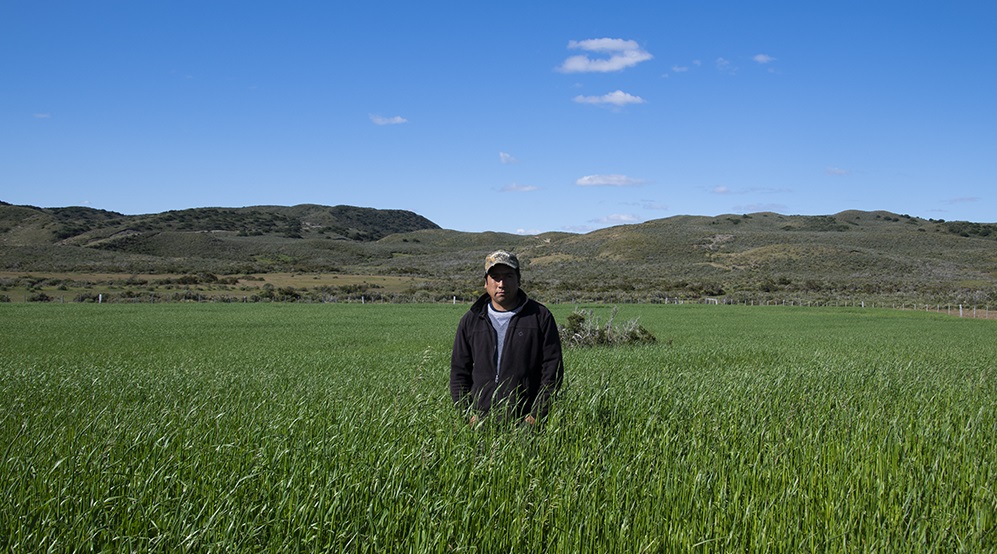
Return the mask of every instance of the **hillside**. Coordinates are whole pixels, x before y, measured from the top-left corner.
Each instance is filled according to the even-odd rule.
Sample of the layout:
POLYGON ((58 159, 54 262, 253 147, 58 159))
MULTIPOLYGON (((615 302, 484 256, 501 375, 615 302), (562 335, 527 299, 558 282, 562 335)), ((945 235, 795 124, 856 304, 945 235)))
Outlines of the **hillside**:
POLYGON ((546 297, 557 300, 638 301, 662 301, 666 298, 724 297, 736 301, 787 299, 828 302, 837 299, 888 299, 936 302, 997 303, 997 225, 935 221, 883 212, 848 211, 829 216, 788 216, 770 213, 710 217, 682 216, 608 228, 581 235, 553 233, 532 237, 467 235, 448 231, 428 231, 385 237, 377 246, 393 245, 394 258, 376 263, 381 270, 432 276, 442 279, 457 277, 476 286, 480 280, 478 260, 487 249, 498 246, 516 249, 528 263, 524 278, 527 289, 543 291, 546 297), (428 255, 440 251, 449 252, 446 258, 428 255))
POLYGON ((133 216, 86 208, 41 208, 0 205, 0 272, 96 272, 242 275, 272 272, 312 272, 415 277, 431 297, 474 296, 480 285, 480 260, 487 252, 501 247, 517 251, 525 262, 524 288, 549 300, 660 301, 667 297, 722 297, 734 300, 793 298, 820 301, 861 298, 997 304, 997 224, 937 221, 886 212, 848 211, 826 216, 795 216, 766 213, 715 216, 679 216, 598 230, 587 234, 549 233, 533 236, 448 231, 413 212, 309 205, 288 207, 206 208, 133 216))
POLYGON ((133 216, 83 207, 41 208, 0 204, 0 270, 161 272, 208 271, 227 273, 281 269, 291 260, 308 259, 315 267, 327 267, 365 259, 362 245, 392 234, 439 228, 436 224, 412 212, 343 206, 300 205, 291 207, 259 206, 240 208, 201 208, 133 216))

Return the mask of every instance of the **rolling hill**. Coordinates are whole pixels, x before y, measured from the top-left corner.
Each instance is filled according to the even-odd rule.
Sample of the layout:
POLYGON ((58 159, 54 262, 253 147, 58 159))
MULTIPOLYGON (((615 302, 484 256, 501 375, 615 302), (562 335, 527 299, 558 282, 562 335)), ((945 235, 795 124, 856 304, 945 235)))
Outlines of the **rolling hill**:
POLYGON ((659 301, 666 297, 725 297, 733 300, 791 298, 825 301, 837 298, 885 298, 997 304, 997 224, 929 220, 883 211, 847 211, 827 216, 800 216, 765 213, 715 216, 679 216, 598 230, 585 234, 558 233, 524 236, 500 233, 470 233, 447 230, 409 211, 318 205, 203 208, 133 216, 83 207, 45 208, 0 204, 0 272, 210 273, 232 275, 277 272, 312 272, 419 277, 434 296, 472 296, 480 286, 480 262, 486 252, 499 248, 515 249, 524 261, 524 288, 545 298, 600 301, 659 301))
POLYGON ((392 234, 439 228, 436 224, 412 212, 343 206, 300 205, 291 207, 263 206, 240 208, 200 208, 143 215, 129 215, 83 207, 41 208, 0 203, 0 270, 157 272, 210 271, 226 273, 245 271, 269 271, 285 267, 289 260, 308 259, 317 267, 354 263, 365 258, 363 245, 392 234))

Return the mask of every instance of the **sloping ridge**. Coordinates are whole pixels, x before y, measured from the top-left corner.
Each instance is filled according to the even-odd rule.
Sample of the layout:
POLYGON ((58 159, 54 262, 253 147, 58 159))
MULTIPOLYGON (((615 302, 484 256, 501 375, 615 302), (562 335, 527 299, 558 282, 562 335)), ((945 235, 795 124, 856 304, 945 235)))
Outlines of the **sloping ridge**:
POLYGON ((579 234, 556 232, 527 236, 493 232, 470 233, 444 229, 414 212, 337 205, 256 206, 240 208, 199 208, 141 215, 128 215, 85 207, 41 208, 0 203, 0 271, 214 272, 223 274, 285 271, 409 275, 474 285, 480 277, 481 258, 498 247, 516 251, 525 263, 527 283, 567 294, 582 290, 651 292, 665 290, 746 290, 774 284, 788 288, 806 286, 808 290, 843 290, 861 286, 878 290, 947 289, 997 290, 997 225, 924 219, 885 211, 850 210, 823 216, 784 215, 768 212, 706 216, 682 215, 579 234))

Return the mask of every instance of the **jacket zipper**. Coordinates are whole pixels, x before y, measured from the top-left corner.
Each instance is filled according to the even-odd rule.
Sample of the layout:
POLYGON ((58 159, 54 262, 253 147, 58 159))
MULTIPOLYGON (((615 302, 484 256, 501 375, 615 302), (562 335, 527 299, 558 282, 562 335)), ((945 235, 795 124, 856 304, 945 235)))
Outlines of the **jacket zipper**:
MULTIPOLYGON (((492 353, 496 361, 496 368, 495 383, 498 384, 500 375, 500 359, 498 355, 499 348, 498 337, 498 332, 493 327, 493 331, 495 334, 495 351, 492 353)), ((488 325, 491 325, 490 321, 488 325)))

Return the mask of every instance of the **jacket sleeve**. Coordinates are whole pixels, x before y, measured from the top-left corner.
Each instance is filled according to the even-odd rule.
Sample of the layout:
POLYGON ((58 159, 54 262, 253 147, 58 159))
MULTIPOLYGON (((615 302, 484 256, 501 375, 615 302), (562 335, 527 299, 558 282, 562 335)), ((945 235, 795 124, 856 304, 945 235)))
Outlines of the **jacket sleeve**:
POLYGON ((562 347, 555 319, 548 311, 541 320, 541 325, 543 336, 543 358, 541 370, 541 387, 533 409, 532 415, 538 419, 545 417, 549 410, 552 395, 560 388, 563 380, 563 364, 562 347))
POLYGON ((472 351, 468 336, 468 315, 464 316, 458 325, 452 352, 450 374, 450 390, 452 399, 458 410, 464 411, 470 408, 471 400, 473 361, 472 351))

